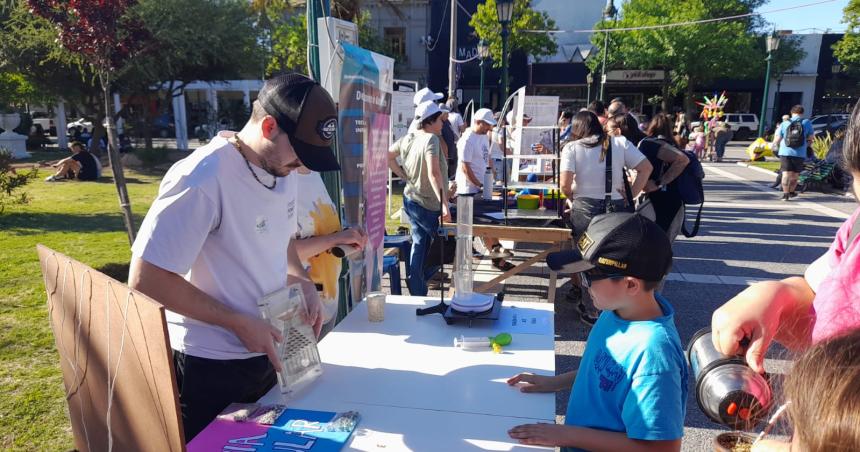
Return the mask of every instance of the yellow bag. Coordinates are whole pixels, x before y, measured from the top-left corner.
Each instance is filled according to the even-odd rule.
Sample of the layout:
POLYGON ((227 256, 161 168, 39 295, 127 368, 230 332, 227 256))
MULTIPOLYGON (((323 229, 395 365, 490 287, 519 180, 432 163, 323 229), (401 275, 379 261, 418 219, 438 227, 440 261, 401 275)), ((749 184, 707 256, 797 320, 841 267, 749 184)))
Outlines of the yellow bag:
POLYGON ((768 156, 775 156, 772 149, 771 144, 762 138, 758 138, 748 146, 747 151, 748 156, 751 161, 760 161, 764 160, 768 156))

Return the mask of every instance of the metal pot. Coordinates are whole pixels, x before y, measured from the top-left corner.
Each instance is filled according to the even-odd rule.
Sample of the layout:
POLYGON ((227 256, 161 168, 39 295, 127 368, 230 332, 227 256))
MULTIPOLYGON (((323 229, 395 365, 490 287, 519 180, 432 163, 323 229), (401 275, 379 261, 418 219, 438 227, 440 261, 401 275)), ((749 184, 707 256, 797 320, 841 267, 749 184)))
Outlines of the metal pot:
POLYGON ((687 348, 687 358, 696 382, 695 393, 698 406, 711 420, 736 430, 750 430, 766 416, 772 402, 772 392, 767 379, 750 368, 741 356, 725 356, 714 348, 710 328, 705 328, 695 333, 687 348))

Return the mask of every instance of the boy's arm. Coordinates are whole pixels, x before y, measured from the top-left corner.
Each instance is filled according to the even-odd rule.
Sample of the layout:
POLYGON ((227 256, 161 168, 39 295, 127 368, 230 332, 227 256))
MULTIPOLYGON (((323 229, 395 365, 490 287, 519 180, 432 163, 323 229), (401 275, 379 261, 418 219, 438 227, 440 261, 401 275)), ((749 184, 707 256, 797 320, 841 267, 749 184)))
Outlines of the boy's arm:
POLYGON ((625 432, 613 432, 576 426, 553 424, 528 424, 515 427, 508 432, 511 438, 519 440, 520 444, 567 447, 574 447, 594 451, 602 451, 613 452, 622 451, 675 452, 680 451, 682 439, 654 441, 637 440, 628 438, 625 432))

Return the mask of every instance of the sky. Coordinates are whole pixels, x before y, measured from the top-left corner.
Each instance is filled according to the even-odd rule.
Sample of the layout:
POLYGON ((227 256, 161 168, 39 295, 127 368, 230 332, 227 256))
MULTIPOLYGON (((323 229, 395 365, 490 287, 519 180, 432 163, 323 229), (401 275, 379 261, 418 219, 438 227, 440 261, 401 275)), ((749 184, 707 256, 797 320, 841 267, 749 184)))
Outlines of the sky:
MULTIPOLYGON (((846 25, 841 23, 844 8, 850 0, 835 0, 813 6, 780 12, 764 13, 763 18, 774 25, 777 30, 792 30, 798 33, 807 33, 822 32, 828 28, 835 32, 843 32, 846 25)), ((821 2, 825 0, 772 0, 758 10, 761 12, 821 2)))

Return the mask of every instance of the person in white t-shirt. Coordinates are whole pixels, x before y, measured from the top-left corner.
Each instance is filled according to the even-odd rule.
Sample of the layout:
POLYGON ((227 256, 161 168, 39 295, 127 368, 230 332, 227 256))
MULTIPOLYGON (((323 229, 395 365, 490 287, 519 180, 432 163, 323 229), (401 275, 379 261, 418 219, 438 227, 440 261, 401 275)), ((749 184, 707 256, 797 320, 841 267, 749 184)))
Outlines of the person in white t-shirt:
POLYGON ((454 99, 450 99, 446 102, 444 110, 449 111, 449 117, 448 119, 453 129, 458 140, 467 128, 466 124, 463 117, 457 109, 457 101, 454 99))
MULTIPOLYGON (((571 205, 570 219, 573 227, 574 245, 578 242, 594 216, 605 213, 609 210, 619 212, 634 210, 633 202, 641 193, 651 174, 653 167, 644 155, 622 135, 613 132, 608 134, 601 125, 598 117, 593 112, 585 110, 575 114, 572 121, 570 140, 562 149, 560 171, 560 187, 571 205), (636 176, 630 185, 632 200, 626 196, 624 167, 636 170, 636 176), (606 206, 607 186, 606 162, 610 151, 612 156, 611 179, 610 205, 606 206)), ((574 275, 572 279, 573 286, 567 298, 577 303, 581 319, 584 323, 593 324, 596 319, 593 309, 584 303, 578 275, 574 275)))
POLYGON ((303 166, 296 171, 297 186, 301 187, 302 195, 297 197, 297 216, 296 251, 318 291, 322 304, 323 323, 321 336, 333 328, 338 310, 339 292, 339 283, 342 267, 342 259, 331 253, 332 248, 339 246, 362 248, 366 245, 366 237, 360 230, 353 228, 342 229, 338 211, 333 202, 319 173, 310 170, 303 166))
MULTIPOLYGON (((458 166, 456 176, 457 194, 461 196, 475 196, 474 202, 478 203, 484 200, 479 195, 483 188, 484 178, 489 166, 489 133, 496 124, 492 111, 488 109, 480 109, 473 114, 472 126, 466 130, 458 142, 458 166)), ((504 271, 510 270, 514 266, 502 259, 511 255, 503 250, 498 238, 484 237, 483 242, 485 248, 489 251, 493 266, 504 271)))
POLYGON ((282 369, 273 343, 285 340, 278 329, 262 318, 256 302, 266 295, 283 289, 289 284, 299 284, 303 292, 310 323, 318 335, 322 322, 320 298, 297 254, 293 237, 297 229, 296 209, 297 185, 293 170, 303 165, 318 172, 340 169, 330 146, 337 128, 337 112, 331 97, 317 82, 298 74, 285 74, 266 81, 252 107, 251 117, 239 133, 222 131, 213 140, 170 168, 133 244, 129 285, 164 305, 186 439, 191 440, 231 402, 255 402, 276 384, 276 370, 282 369))

